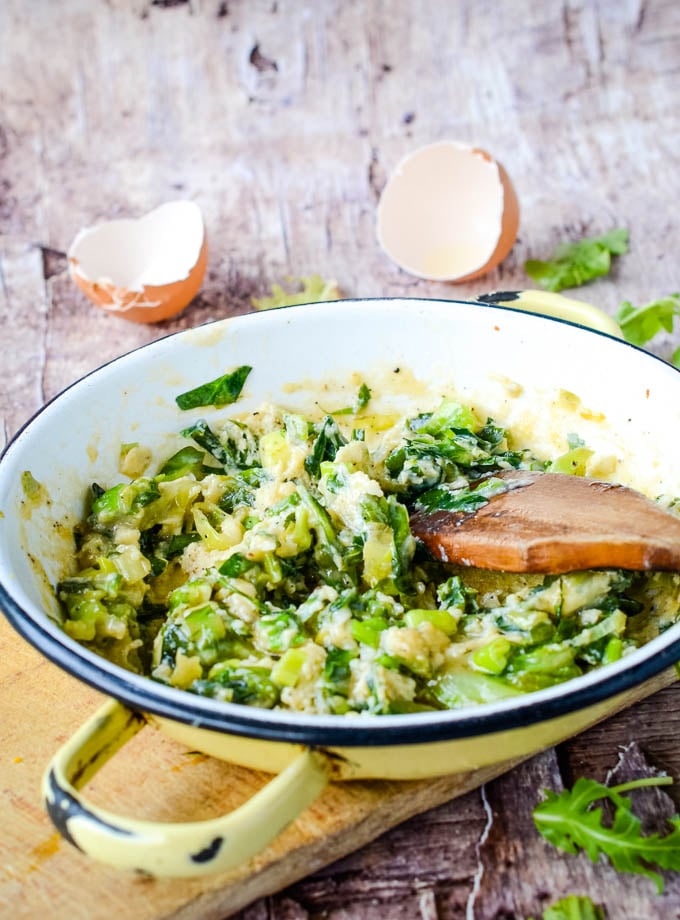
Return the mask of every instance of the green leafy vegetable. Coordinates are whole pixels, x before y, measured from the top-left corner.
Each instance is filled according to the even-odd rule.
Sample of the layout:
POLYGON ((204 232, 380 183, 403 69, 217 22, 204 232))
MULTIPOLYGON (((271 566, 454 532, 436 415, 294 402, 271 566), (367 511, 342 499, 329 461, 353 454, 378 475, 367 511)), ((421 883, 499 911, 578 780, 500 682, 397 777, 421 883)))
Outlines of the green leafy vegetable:
MULTIPOLYGON (((638 346, 643 346, 651 340, 661 331, 672 332, 675 318, 680 316, 680 293, 675 293, 636 308, 628 301, 624 301, 614 317, 619 324, 626 340, 638 346)), ((680 366, 680 348, 672 355, 672 361, 676 366, 680 366)))
POLYGON ((309 475, 318 476, 321 463, 326 460, 333 460, 339 448, 345 444, 345 440, 342 435, 335 420, 328 415, 315 429, 316 436, 311 453, 305 458, 304 465, 309 475))
POLYGON ((671 777, 650 777, 610 787, 591 779, 579 778, 572 789, 558 794, 547 790, 546 799, 535 808, 533 814, 535 825, 544 838, 558 848, 573 855, 583 849, 591 860, 595 863, 601 854, 607 856, 616 871, 642 874, 655 881, 659 894, 663 889, 663 879, 652 867, 680 871, 680 816, 674 816, 669 822, 672 829, 667 835, 652 834, 648 836, 641 835, 641 821, 632 812, 630 799, 621 793, 644 787, 672 784, 671 777), (610 827, 603 823, 602 808, 591 808, 594 802, 608 798, 616 810, 610 827))
POLYGON ((266 310, 289 306, 328 301, 335 301, 340 299, 340 292, 336 280, 325 280, 319 274, 308 276, 303 276, 299 280, 292 277, 285 278, 291 286, 296 285, 302 289, 294 292, 286 291, 281 285, 276 283, 271 286, 271 296, 251 299, 253 306, 258 310, 266 310))
POLYGON ((491 477, 473 490, 466 488, 449 489, 445 487, 435 487, 420 495, 416 501, 416 509, 430 513, 441 510, 467 513, 474 512, 487 503, 491 497, 507 491, 507 485, 501 480, 495 477, 491 477))
POLYGON ((177 396, 175 401, 181 410, 188 410, 205 406, 222 406, 235 402, 241 394, 243 387, 252 367, 244 365, 237 368, 233 371, 177 396))
POLYGON ((531 260, 525 261, 525 271, 531 278, 547 290, 556 292, 566 288, 576 287, 607 274, 611 266, 611 256, 616 256, 626 253, 628 249, 628 231, 620 227, 598 238, 585 239, 572 243, 563 243, 557 246, 548 261, 531 260))
POLYGON ((549 907, 543 912, 542 920, 605 920, 605 911, 597 905, 587 896, 574 895, 572 894, 565 897, 549 907))
MULTIPOLYGON (((653 585, 654 602, 666 626, 677 613, 677 583, 655 583, 656 576, 604 570, 572 573, 529 584, 521 580, 477 587, 419 549, 409 527, 413 505, 468 509, 506 487, 495 471, 546 466, 527 451, 510 451, 505 429, 446 398, 435 410, 404 418, 388 415, 356 416, 366 424, 366 444, 347 442, 350 427, 329 415, 304 417, 278 407, 209 423, 195 411, 181 433, 189 441, 160 463, 157 474, 91 486, 88 515, 74 529, 76 552, 72 574, 57 585, 65 632, 116 663, 167 685, 219 701, 341 715, 348 713, 387 714, 478 705, 548 687, 623 657, 645 635, 648 619, 645 589, 653 585)), ((362 405, 371 395, 359 377, 349 400, 362 405)), ((42 489, 26 473, 22 479, 27 496, 42 489)), ((585 449, 577 434, 567 437, 571 453, 585 449)))
POLYGON ((161 475, 167 479, 171 479, 191 474, 192 473, 198 477, 204 469, 205 454, 197 449, 189 445, 181 449, 173 455, 164 463, 159 471, 159 475, 161 475))

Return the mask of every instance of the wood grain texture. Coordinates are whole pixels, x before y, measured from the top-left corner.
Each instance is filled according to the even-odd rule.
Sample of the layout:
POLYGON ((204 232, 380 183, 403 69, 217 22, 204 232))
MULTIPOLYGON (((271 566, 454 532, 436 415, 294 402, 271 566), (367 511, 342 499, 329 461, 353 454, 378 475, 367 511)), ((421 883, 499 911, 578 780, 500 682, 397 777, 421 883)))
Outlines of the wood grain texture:
MULTIPOLYGON (((675 212, 680 190, 680 5, 671 0, 533 2, 529 0, 315 0, 190 0, 3 1, 0 5, 0 321, 2 325, 0 409, 5 440, 42 404, 79 376, 117 355, 175 330, 251 309, 249 299, 286 275, 318 272, 337 279, 346 295, 464 298, 482 291, 525 287, 524 259, 545 256, 558 241, 627 225, 631 233, 631 252, 617 260, 611 275, 575 293, 612 313, 624 298, 638 304, 677 290, 680 229, 675 212), (423 143, 449 138, 479 144, 501 160, 515 183, 521 206, 520 237, 508 259, 482 280, 454 287, 410 278, 389 263, 375 244, 375 204, 386 177, 401 157, 423 143), (138 327, 95 311, 74 288, 65 272, 65 252, 78 229, 101 219, 138 214, 177 196, 195 199, 204 211, 212 253, 203 292, 181 318, 153 327, 138 327)), ((568 891, 588 892, 618 919, 680 917, 680 888, 673 878, 660 898, 647 880, 617 876, 605 866, 559 855, 538 839, 529 820, 529 806, 543 784, 557 788, 581 774, 603 777, 616 766, 620 747, 637 740, 648 762, 680 775, 680 693, 673 688, 450 804, 406 823, 367 848, 242 912, 241 920, 420 918, 524 918, 568 891)), ((35 657, 22 657, 6 628, 0 634, 0 695, 4 704, 21 678, 12 663, 45 682, 45 699, 25 701, 2 723, 4 804, 9 838, 29 827, 36 866, 63 864, 65 873, 81 872, 84 887, 97 871, 63 853, 50 834, 35 796, 14 797, 16 771, 29 770, 36 783, 46 755, 38 740, 52 712, 60 711, 57 734, 64 739, 97 698, 35 657), (16 726, 21 719, 32 720, 35 744, 16 752, 16 726), (51 705, 63 679, 75 701, 69 714, 51 705)), ((182 783, 187 767, 165 779, 171 804, 209 808, 219 802, 220 765, 202 762, 191 766, 207 773, 195 786, 182 783), (203 804, 194 797, 214 780, 214 798, 203 804)), ((41 868, 12 888, 12 866, 3 865, 10 898, 0 906, 17 918, 36 890, 41 868)), ((143 910, 147 882, 135 881, 113 901, 102 901, 100 916, 143 910)), ((51 917, 78 917, 79 904, 58 891, 40 912, 51 917)), ((218 917, 225 912, 216 900, 209 909, 167 907, 165 915, 218 917)), ((656 352, 667 357, 679 343, 677 331, 654 342, 656 352)), ((150 763, 167 763, 168 751, 152 755, 150 763)))
MULTIPOLYGON (((409 782, 369 781, 330 784, 313 804, 262 852, 237 869, 200 879, 156 880, 119 872, 89 861, 56 834, 39 802, 40 777, 54 752, 94 710, 103 698, 41 658, 39 654, 12 634, 5 620, 0 622, 0 643, 11 655, 4 668, 2 683, 3 721, 0 725, 0 823, 4 829, 0 841, 0 915, 32 920, 49 904, 49 916, 55 920, 84 920, 120 913, 130 920, 176 917, 210 918, 227 916, 265 893, 273 892, 363 845, 391 827, 423 811, 466 792, 512 766, 499 764, 474 773, 409 782), (90 884, 82 891, 81 874, 86 874, 90 884)), ((208 819, 227 813, 249 799, 270 780, 269 775, 219 761, 176 744, 158 732, 148 728, 128 743, 87 786, 87 799, 116 813, 167 822, 208 819)))
POLYGON ((521 470, 507 470, 493 476, 505 483, 506 491, 491 495, 486 503, 472 511, 423 510, 410 515, 411 531, 437 559, 452 563, 499 571, 559 574, 591 568, 611 568, 680 571, 680 519, 634 490, 583 476, 521 470))

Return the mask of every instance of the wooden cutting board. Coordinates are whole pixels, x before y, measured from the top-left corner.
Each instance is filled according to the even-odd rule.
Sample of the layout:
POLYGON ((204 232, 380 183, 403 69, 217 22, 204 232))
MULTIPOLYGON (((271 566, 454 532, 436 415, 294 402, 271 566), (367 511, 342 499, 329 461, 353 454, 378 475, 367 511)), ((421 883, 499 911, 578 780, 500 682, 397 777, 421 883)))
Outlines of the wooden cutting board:
MULTIPOLYGON (((315 803, 264 852, 236 870, 196 880, 160 880, 138 877, 96 864, 60 838, 44 813, 40 798, 40 779, 51 756, 82 722, 102 704, 104 697, 52 665, 17 635, 0 615, 0 703, 2 714, 0 737, 0 916, 29 920, 44 916, 54 920, 93 920, 118 916, 131 920, 180 918, 220 920, 260 897, 274 893, 365 844, 405 819, 467 792, 515 765, 508 763, 462 775, 407 782, 367 781, 332 784, 315 803)), ((88 786, 88 798, 115 811, 163 821, 197 820, 216 816, 237 807, 269 780, 268 775, 226 763, 188 750, 148 726, 121 750, 88 786)), ((667 675, 660 678, 659 685, 670 682, 667 675)))
MULTIPOLYGON (((131 920, 154 918, 223 918, 258 898, 277 891, 358 848, 405 819, 468 791, 513 765, 509 763, 470 774, 409 782, 365 781, 330 785, 307 811, 258 857, 230 872, 196 880, 160 880, 140 878, 95 864, 59 837, 43 811, 40 798, 40 780, 51 755, 103 701, 104 697, 51 664, 31 647, 0 616, 0 704, 3 716, 0 726, 0 916, 32 920, 43 915, 51 920, 93 920, 118 916, 131 920)), ((117 812, 166 821, 194 820, 217 816, 240 805, 271 777, 187 750, 148 726, 117 754, 88 786, 88 798, 117 812)))

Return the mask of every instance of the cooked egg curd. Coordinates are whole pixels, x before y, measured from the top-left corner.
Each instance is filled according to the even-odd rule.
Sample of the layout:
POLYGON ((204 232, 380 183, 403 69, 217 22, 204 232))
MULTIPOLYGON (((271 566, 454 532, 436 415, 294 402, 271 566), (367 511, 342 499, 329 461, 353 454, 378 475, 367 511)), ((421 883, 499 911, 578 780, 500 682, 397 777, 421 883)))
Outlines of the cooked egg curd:
POLYGON ((397 420, 369 415, 367 389, 359 406, 313 420, 274 405, 212 426, 201 418, 181 432, 187 442, 151 475, 149 453, 137 445, 125 445, 122 466, 129 479, 105 488, 94 484, 87 518, 77 527, 73 573, 57 585, 66 633, 114 662, 176 688, 228 702, 309 713, 389 714, 470 706, 549 687, 616 660, 677 620, 680 607, 680 575, 595 570, 545 578, 455 568, 432 560, 410 535, 409 512, 415 508, 473 510, 503 485, 493 472, 513 468, 582 472, 584 445, 576 444, 550 464, 512 446, 512 437, 492 421, 481 422, 468 407, 447 399, 435 411, 397 420))

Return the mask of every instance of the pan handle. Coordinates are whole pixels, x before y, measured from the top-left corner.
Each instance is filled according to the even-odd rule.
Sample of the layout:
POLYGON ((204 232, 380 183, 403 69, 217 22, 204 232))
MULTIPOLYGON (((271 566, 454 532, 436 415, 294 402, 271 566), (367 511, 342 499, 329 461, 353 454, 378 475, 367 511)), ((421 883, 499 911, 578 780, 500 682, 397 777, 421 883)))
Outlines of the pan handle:
POLYGON ((527 289, 518 291, 500 291, 480 295, 476 298, 478 302, 500 306, 505 306, 528 312, 537 313, 566 320, 623 339, 622 331, 615 320, 601 309, 583 301, 572 299, 559 294, 542 290, 527 289))
POLYGON ((261 851, 317 797, 329 780, 328 760, 322 753, 305 748, 291 764, 246 803, 227 815, 205 821, 171 824, 118 816, 86 802, 78 792, 116 752, 146 724, 146 717, 111 699, 74 734, 52 759, 43 781, 44 802, 53 824, 67 840, 89 856, 118 868, 135 870, 155 876, 186 877, 204 875, 233 868, 261 851))

